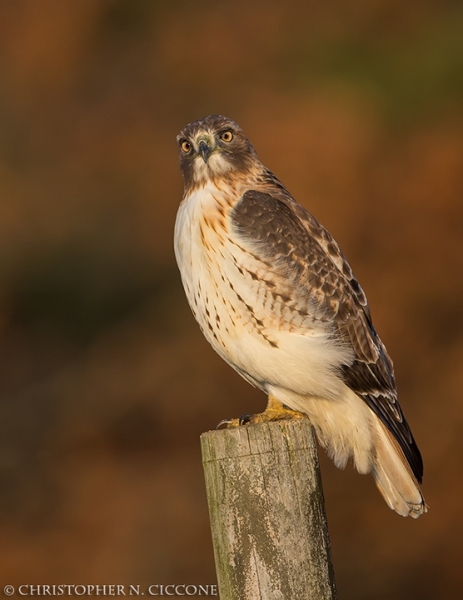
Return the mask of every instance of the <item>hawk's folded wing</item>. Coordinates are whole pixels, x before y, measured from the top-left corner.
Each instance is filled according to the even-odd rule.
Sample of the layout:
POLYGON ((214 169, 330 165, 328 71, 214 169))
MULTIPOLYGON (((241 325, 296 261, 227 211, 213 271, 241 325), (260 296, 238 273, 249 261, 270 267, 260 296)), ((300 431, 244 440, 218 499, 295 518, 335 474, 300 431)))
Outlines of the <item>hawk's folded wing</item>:
POLYGON ((271 265, 275 272, 291 281, 299 300, 303 298, 309 312, 316 314, 331 327, 333 337, 353 350, 353 363, 344 365, 340 374, 346 385, 365 401, 396 439, 417 480, 421 483, 423 472, 423 465, 421 455, 398 402, 392 362, 373 326, 367 301, 364 293, 336 242, 317 220, 301 206, 295 202, 277 180, 272 178, 270 186, 263 191, 248 190, 236 205, 231 214, 233 224, 239 236, 252 246, 254 254, 271 265))

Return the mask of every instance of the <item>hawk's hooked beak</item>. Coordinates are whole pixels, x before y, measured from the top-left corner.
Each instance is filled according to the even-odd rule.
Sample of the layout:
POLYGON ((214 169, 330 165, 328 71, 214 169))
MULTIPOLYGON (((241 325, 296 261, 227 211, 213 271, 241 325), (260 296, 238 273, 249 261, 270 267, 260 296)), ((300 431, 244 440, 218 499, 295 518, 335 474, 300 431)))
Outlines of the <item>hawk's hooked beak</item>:
POLYGON ((212 149, 208 143, 208 142, 203 139, 201 139, 200 143, 199 141, 198 151, 200 155, 203 159, 206 164, 208 162, 207 161, 212 151, 212 149))

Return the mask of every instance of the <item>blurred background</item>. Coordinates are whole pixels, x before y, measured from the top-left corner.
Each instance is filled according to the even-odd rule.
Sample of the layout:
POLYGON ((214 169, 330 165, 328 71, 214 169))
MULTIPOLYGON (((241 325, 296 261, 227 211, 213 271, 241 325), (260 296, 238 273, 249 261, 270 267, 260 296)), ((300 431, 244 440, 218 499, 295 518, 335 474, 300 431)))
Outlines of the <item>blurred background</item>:
POLYGON ((402 518, 388 510, 370 478, 336 469, 321 451, 322 471, 339 597, 344 600, 445 599, 463 594, 461 561, 463 470, 463 316, 463 10, 460 2, 445 0, 284 1, 52 0, 20 0, 0 3, 0 543, 1 584, 107 584, 216 583, 198 436, 225 418, 264 409, 265 400, 215 355, 202 337, 185 301, 172 250, 173 224, 182 192, 175 136, 186 123, 211 113, 223 113, 242 125, 263 161, 337 239, 368 295, 377 328, 395 362, 400 400, 425 458, 424 493, 431 511, 417 521, 402 518))

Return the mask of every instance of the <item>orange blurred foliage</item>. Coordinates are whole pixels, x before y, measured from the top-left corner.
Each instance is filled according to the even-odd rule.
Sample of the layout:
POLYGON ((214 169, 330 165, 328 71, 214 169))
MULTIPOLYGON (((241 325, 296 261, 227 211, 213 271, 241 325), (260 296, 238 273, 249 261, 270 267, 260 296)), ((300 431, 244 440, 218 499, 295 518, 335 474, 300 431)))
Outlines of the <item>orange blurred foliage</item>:
POLYGON ((177 166, 176 133, 188 122, 211 113, 224 113, 242 125, 263 161, 338 240, 367 293, 378 329, 394 360, 401 401, 425 459, 424 492, 431 512, 417 521, 400 519, 386 508, 369 478, 338 470, 322 455, 322 467, 339 596, 345 599, 446 599, 463 594, 459 557, 463 440, 458 427, 463 424, 463 314, 463 11, 452 2, 313 2, 238 1, 234 3, 101 0, 19 0, 0 4, 0 356, 2 368, 0 414, 0 562, 5 584, 46 583, 113 584, 215 583, 215 576, 199 448, 198 435, 224 418, 262 409, 266 400, 223 363, 201 337, 184 298, 172 251, 173 224, 183 188, 177 166))

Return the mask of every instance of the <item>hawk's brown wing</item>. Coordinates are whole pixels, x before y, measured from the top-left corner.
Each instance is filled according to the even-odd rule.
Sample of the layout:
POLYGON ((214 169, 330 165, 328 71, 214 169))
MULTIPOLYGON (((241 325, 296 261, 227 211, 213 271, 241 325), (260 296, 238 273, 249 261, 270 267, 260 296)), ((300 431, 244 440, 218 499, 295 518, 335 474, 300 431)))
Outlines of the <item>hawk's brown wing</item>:
POLYGON ((423 467, 421 455, 398 402, 392 362, 373 326, 367 301, 364 293, 336 242, 317 220, 292 198, 279 182, 272 179, 270 184, 276 184, 278 189, 270 191, 269 186, 265 192, 250 190, 245 193, 232 211, 231 218, 238 234, 252 246, 254 254, 271 265, 277 273, 289 279, 300 297, 306 298, 308 312, 322 314, 335 339, 351 347, 354 357, 353 363, 343 366, 341 375, 346 385, 362 398, 387 427, 399 444, 418 482, 422 481, 423 467))

